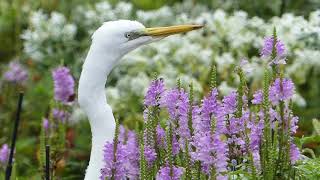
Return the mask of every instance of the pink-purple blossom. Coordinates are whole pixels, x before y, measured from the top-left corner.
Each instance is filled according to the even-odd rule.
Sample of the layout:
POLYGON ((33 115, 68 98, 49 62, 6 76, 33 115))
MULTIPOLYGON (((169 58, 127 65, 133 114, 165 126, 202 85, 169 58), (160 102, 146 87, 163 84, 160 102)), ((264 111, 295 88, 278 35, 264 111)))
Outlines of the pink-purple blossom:
POLYGON ((53 116, 54 119, 58 120, 63 123, 67 120, 70 115, 69 113, 63 110, 62 110, 55 108, 54 108, 52 112, 53 116))
POLYGON ((114 154, 113 150, 114 148, 114 144, 109 142, 107 142, 104 147, 104 160, 103 158, 104 163, 105 163, 103 168, 101 170, 101 174, 100 178, 101 180, 105 180, 107 176, 109 178, 113 176, 116 180, 120 180, 124 178, 126 172, 124 166, 127 162, 127 152, 124 145, 120 143, 118 143, 116 152, 115 153, 116 161, 114 161, 114 154))
POLYGON ((172 173, 172 177, 170 171, 171 171, 169 166, 163 166, 165 167, 161 167, 156 177, 157 180, 180 180, 183 174, 183 169, 180 167, 173 166, 172 173))
POLYGON ((280 101, 284 101, 289 99, 292 98, 292 97, 294 93, 294 85, 291 79, 285 78, 282 79, 282 80, 279 78, 277 78, 272 85, 269 90, 269 98, 273 105, 277 105, 279 102, 280 101))
POLYGON ((157 79, 153 81, 152 81, 150 86, 149 87, 145 96, 144 105, 149 106, 155 106, 159 105, 159 101, 162 96, 163 92, 165 91, 164 86, 164 84, 163 79, 157 79))
MULTIPOLYGON (((270 57, 272 54, 273 49, 274 39, 273 37, 265 37, 263 47, 261 51, 261 56, 264 57, 270 57)), ((280 58, 284 57, 286 49, 285 50, 285 46, 283 42, 277 39, 275 45, 276 55, 279 59, 280 58)))
POLYGON ((48 132, 50 125, 49 120, 47 118, 43 118, 43 120, 42 125, 46 133, 47 132, 48 132))
POLYGON ((54 96, 55 100, 59 101, 64 104, 66 104, 73 101, 75 83, 70 71, 67 67, 58 67, 52 71, 52 75, 54 83, 54 96))
POLYGON ((295 162, 299 160, 301 156, 301 154, 297 146, 293 143, 291 143, 290 146, 290 156, 291 164, 295 164, 295 162))
POLYGON ((4 80, 8 81, 9 82, 22 84, 25 83, 28 78, 28 71, 19 63, 15 61, 11 62, 10 62, 8 70, 4 73, 4 80))
POLYGON ((224 96, 223 101, 223 110, 225 114, 231 114, 235 112, 237 108, 237 93, 234 91, 229 94, 230 95, 224 96))
POLYGON ((0 152, 0 166, 1 164, 4 165, 7 163, 9 157, 9 153, 10 149, 8 145, 7 144, 3 144, 1 147, 0 152))
POLYGON ((190 138, 190 132, 188 126, 188 121, 189 101, 188 94, 183 90, 174 89, 166 92, 163 97, 160 103, 161 107, 166 107, 169 113, 170 119, 178 124, 178 128, 177 130, 180 137, 185 138, 190 138))
POLYGON ((144 148, 144 155, 147 162, 149 166, 153 164, 152 163, 156 160, 157 156, 156 152, 154 148, 148 145, 145 145, 144 148))
POLYGON ((253 94, 253 98, 251 102, 253 103, 251 104, 261 104, 263 101, 263 94, 262 90, 258 90, 253 94))
POLYGON ((216 118, 221 115, 220 114, 224 112, 221 106, 221 104, 218 100, 218 92, 216 88, 211 91, 209 95, 203 99, 201 107, 196 107, 198 106, 193 107, 193 114, 192 112, 193 118, 193 125, 196 132, 206 132, 210 130, 211 126, 211 120, 212 118, 216 118))

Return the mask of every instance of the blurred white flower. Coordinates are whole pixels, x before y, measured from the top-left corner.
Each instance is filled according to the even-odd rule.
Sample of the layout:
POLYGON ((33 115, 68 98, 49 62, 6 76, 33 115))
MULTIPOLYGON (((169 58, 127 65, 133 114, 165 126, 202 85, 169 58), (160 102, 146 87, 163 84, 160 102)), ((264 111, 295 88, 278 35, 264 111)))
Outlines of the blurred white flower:
POLYGON ((79 122, 81 120, 86 120, 87 118, 86 114, 85 113, 80 107, 76 105, 77 106, 73 106, 73 108, 70 118, 69 116, 69 121, 71 124, 75 124, 79 122))
POLYGON ((297 105, 300 107, 305 107, 306 106, 306 102, 304 98, 299 94, 295 93, 292 98, 292 101, 297 105))
POLYGON ((77 31, 77 25, 70 23, 69 24, 63 14, 56 12, 51 12, 50 16, 46 15, 40 10, 33 13, 30 18, 30 28, 26 30, 20 35, 23 40, 24 50, 25 54, 29 56, 33 60, 39 62, 43 61, 44 59, 53 60, 51 59, 58 60, 64 59, 63 55, 66 55, 75 49, 70 45, 75 45, 74 41, 75 35, 77 31))
POLYGON ((223 95, 227 95, 231 93, 231 92, 236 90, 236 89, 228 85, 227 82, 224 81, 222 82, 221 83, 218 87, 219 92, 223 95))
POLYGON ((220 56, 215 57, 215 61, 217 64, 217 68, 218 72, 222 73, 224 71, 228 68, 233 64, 235 63, 235 61, 231 53, 227 52, 225 53, 224 53, 220 56))
POLYGON ((119 90, 116 88, 112 87, 108 87, 107 89, 106 87, 106 91, 107 99, 108 103, 110 104, 112 108, 116 108, 117 106, 118 101, 119 103, 120 97, 119 90))

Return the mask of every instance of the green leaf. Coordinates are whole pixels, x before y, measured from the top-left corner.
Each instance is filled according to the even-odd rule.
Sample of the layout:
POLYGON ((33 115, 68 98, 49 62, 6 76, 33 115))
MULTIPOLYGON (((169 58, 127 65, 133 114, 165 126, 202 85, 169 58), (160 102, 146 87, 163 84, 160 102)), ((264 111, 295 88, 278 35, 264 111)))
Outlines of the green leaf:
POLYGON ((301 144, 304 145, 302 144, 315 143, 320 143, 320 135, 315 135, 307 137, 302 137, 300 140, 301 144))

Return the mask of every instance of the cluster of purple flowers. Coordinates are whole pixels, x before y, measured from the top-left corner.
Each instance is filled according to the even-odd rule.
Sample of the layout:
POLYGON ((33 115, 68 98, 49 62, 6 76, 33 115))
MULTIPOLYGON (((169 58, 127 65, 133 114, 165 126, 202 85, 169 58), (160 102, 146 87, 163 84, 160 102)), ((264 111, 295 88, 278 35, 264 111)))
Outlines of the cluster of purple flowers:
POLYGON ((114 142, 107 142, 104 147, 104 160, 105 164, 103 169, 101 169, 101 175, 99 179, 104 180, 108 177, 114 177, 115 180, 124 179, 125 177, 131 179, 138 179, 139 173, 139 149, 136 134, 131 131, 126 130, 123 126, 120 126, 119 138, 118 139, 116 151, 115 153, 113 152, 114 146, 114 142))
POLYGON ((52 75, 54 83, 54 96, 55 100, 59 101, 64 104, 66 104, 72 101, 73 101, 74 92, 74 88, 75 84, 74 80, 71 74, 70 75, 70 70, 66 67, 58 67, 52 71, 52 75))
POLYGON ((25 82, 28 78, 28 71, 19 63, 15 61, 11 61, 13 62, 10 62, 8 70, 4 73, 4 77, 3 77, 6 81, 14 83, 21 84, 25 83, 25 82))
MULTIPOLYGON (((183 88, 166 89, 162 79, 157 79, 152 82, 145 97, 144 104, 146 108, 144 115, 145 130, 143 136, 143 151, 139 151, 136 138, 124 138, 128 141, 119 140, 117 152, 113 153, 113 143, 108 142, 105 147, 105 158, 106 166, 102 171, 102 178, 109 177, 130 177, 134 179, 145 177, 160 179, 180 179, 184 176, 191 178, 210 177, 218 180, 228 179, 228 172, 236 170, 236 165, 247 166, 248 173, 254 173, 258 175, 264 174, 263 169, 264 164, 261 160, 265 154, 262 145, 268 137, 268 131, 283 133, 288 135, 288 139, 280 144, 288 144, 290 165, 294 165, 300 158, 300 151, 293 142, 292 137, 296 132, 298 119, 291 111, 288 104, 294 93, 294 85, 292 80, 279 76, 273 79, 271 84, 262 90, 257 90, 251 98, 244 90, 233 91, 225 97, 220 96, 217 88, 213 88, 200 103, 193 102, 192 94, 188 94, 183 88), (168 119, 165 124, 160 122, 160 112, 164 109, 168 114, 168 119), (196 171, 201 175, 194 177, 190 173, 196 171), (128 174, 132 167, 136 173, 128 174), (128 149, 128 143, 133 145, 128 149), (116 170, 112 175, 112 168, 116 170), (115 156, 117 161, 112 161, 115 156), (146 169, 147 173, 140 169, 146 169), (134 159, 131 163, 130 158, 134 159)), ((265 56, 271 56, 275 46, 276 56, 283 58, 285 49, 283 43, 277 39, 275 44, 273 38, 266 38, 264 47, 261 54, 265 56)), ((272 153, 280 153, 281 148, 273 145, 269 149, 276 148, 272 153)), ((119 137, 124 136, 120 131, 119 137)))
POLYGON ((262 49, 261 52, 261 56, 269 58, 269 57, 273 58, 271 62, 271 63, 278 64, 285 64, 285 55, 286 51, 285 46, 283 42, 273 37, 266 37, 264 40, 264 44, 262 49), (274 55, 273 53, 274 51, 274 55), (275 57, 272 57, 273 56, 275 57))
POLYGON ((3 144, 0 149, 0 167, 2 164, 2 166, 6 165, 7 162, 9 157, 9 150, 10 150, 8 145, 7 144, 3 144))

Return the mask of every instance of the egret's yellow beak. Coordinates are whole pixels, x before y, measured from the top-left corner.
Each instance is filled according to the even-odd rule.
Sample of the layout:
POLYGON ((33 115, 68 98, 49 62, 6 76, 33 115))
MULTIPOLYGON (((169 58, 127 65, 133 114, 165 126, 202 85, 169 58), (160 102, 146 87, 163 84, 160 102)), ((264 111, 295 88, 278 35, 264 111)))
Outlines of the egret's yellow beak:
POLYGON ((161 27, 147 28, 144 30, 144 34, 148 36, 167 36, 180 33, 184 33, 190 31, 202 28, 204 26, 202 25, 177 25, 175 26, 161 27))

